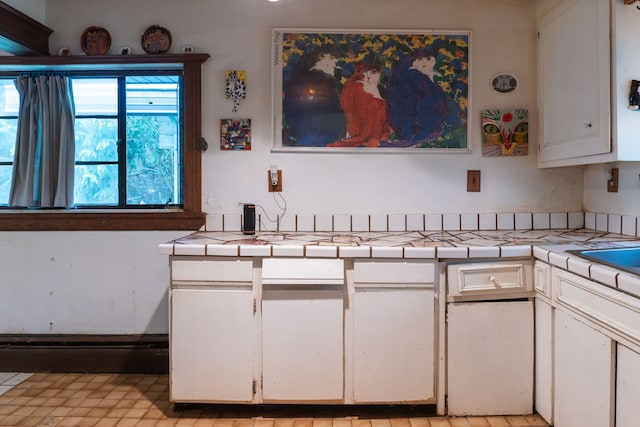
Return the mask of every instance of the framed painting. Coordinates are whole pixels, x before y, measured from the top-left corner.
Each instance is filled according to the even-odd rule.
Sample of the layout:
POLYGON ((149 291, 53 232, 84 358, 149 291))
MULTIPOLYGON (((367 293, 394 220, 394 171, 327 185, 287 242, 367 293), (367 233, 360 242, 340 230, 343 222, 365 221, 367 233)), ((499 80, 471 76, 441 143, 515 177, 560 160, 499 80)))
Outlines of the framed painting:
POLYGON ((428 152, 441 151, 469 152, 470 60, 470 31, 418 30, 387 31, 371 30, 285 29, 276 27, 273 31, 273 127, 273 151, 280 151, 428 152))

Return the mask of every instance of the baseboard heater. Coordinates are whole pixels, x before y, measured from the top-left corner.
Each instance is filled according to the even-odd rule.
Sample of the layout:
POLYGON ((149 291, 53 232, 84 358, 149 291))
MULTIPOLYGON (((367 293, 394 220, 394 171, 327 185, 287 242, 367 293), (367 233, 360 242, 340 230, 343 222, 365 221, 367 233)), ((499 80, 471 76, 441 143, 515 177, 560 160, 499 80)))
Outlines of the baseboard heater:
POLYGON ((168 373, 169 367, 168 334, 120 335, 44 335, 8 334, 0 336, 0 372, 71 372, 94 373, 129 373, 162 374, 168 373))

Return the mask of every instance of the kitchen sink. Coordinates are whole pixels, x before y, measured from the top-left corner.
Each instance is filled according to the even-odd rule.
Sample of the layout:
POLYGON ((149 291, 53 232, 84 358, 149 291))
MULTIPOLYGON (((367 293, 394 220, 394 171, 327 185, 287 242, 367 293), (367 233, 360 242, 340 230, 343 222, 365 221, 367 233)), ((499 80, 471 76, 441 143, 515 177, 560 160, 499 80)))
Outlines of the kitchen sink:
POLYGON ((568 252, 593 262, 603 264, 618 269, 640 275, 640 247, 627 247, 623 248, 594 249, 576 250, 569 250, 568 252))

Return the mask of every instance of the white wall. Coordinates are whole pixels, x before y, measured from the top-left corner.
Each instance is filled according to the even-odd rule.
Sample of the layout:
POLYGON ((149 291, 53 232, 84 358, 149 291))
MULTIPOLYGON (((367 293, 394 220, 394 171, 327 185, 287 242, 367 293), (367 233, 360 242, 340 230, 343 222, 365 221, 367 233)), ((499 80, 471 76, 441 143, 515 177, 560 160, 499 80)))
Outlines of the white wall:
MULTIPOLYGON (((140 54, 140 35, 149 24, 165 25, 173 34, 173 53, 187 43, 212 56, 203 67, 203 132, 211 147, 203 156, 203 207, 209 214, 240 213, 239 202, 254 201, 274 213, 277 208, 266 187, 266 172, 272 163, 283 171, 284 195, 291 213, 471 213, 574 211, 582 209, 583 178, 581 168, 536 169, 536 75, 535 0, 282 0, 276 4, 263 0, 109 0, 46 0, 46 25, 55 30, 50 39, 50 50, 56 53, 61 46, 69 46, 74 54, 80 53, 79 41, 82 30, 91 25, 102 25, 110 31, 114 50, 127 44, 140 54), (369 29, 471 29, 471 154, 310 154, 270 153, 270 27, 369 29), (528 108, 530 112, 530 156, 509 158, 482 158, 480 148, 479 111, 488 108, 528 108), (223 152, 219 150, 219 119, 233 117, 253 119, 252 152, 223 152), (224 71, 230 69, 245 69, 248 74, 248 97, 236 115, 231 112, 232 103, 224 98, 224 71), (519 77, 520 87, 513 95, 499 95, 490 91, 489 80, 493 75, 507 71, 519 77), (466 172, 469 168, 482 170, 482 192, 466 193, 466 172)), ((176 233, 120 233, 0 233, 0 267, 3 272, 0 303, 0 328, 0 332, 27 333, 114 333, 167 332, 166 297, 168 278, 166 259, 157 255, 157 243, 176 237, 176 233)))
POLYGON ((54 334, 67 333, 90 334, 96 333, 117 334, 167 333, 167 295, 169 272, 167 257, 158 255, 157 245, 180 236, 184 232, 41 232, 37 233, 15 232, 0 232, 0 333, 17 333, 54 334))
POLYGON ((168 1, 164 0, 111 1, 85 0, 79 9, 77 0, 47 0, 47 25, 55 29, 51 39, 51 52, 65 45, 79 53, 79 38, 86 25, 103 25, 111 32, 114 49, 125 44, 140 54, 140 35, 148 24, 165 25, 173 35, 173 51, 178 52, 183 45, 192 44, 197 52, 208 52, 212 57, 204 64, 203 97, 204 134, 211 147, 203 159, 203 207, 209 213, 240 213, 239 201, 261 203, 269 212, 277 209, 267 189, 266 172, 272 163, 283 170, 284 196, 292 213, 374 213, 563 211, 581 209, 582 175, 578 169, 536 170, 536 64, 535 1, 525 0, 286 0, 274 3, 263 0, 214 1, 210 0, 168 1), (472 29, 471 102, 471 154, 327 154, 271 153, 270 128, 270 28, 275 26, 316 28, 449 29, 472 29), (496 107, 528 107, 531 115, 531 155, 517 158, 481 158, 479 117, 481 109, 496 107), (252 118, 252 152, 223 152, 219 150, 219 119, 233 117, 252 118), (229 69, 245 69, 248 73, 248 97, 236 115, 231 112, 232 103, 224 97, 224 72, 229 69), (511 72, 519 77, 521 88, 512 95, 498 95, 490 90, 489 79, 498 72, 511 72), (466 193, 466 169, 482 169, 482 193, 466 193), (68 19, 71 10, 75 19, 68 19))
POLYGON ((45 20, 45 0, 3 0, 5 3, 35 20, 43 24, 45 20))
POLYGON ((612 213, 622 215, 640 216, 640 162, 619 162, 606 164, 592 165, 588 166, 585 170, 584 177, 584 210, 596 213, 612 213), (607 171, 612 167, 619 167, 619 188, 617 193, 611 193, 607 192, 607 171))

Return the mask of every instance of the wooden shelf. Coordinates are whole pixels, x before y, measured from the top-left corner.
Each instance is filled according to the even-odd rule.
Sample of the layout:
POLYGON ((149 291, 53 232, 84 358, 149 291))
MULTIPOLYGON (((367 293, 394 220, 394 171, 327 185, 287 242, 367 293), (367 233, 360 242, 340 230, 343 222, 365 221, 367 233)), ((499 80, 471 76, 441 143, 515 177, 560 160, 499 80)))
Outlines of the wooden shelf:
POLYGON ((209 58, 208 54, 191 53, 193 54, 147 54, 125 55, 97 55, 93 56, 87 55, 55 56, 0 56, 0 71, 24 71, 46 69, 76 70, 80 69, 84 70, 97 69, 157 68, 161 66, 165 68, 182 68, 184 64, 201 64, 209 58))

